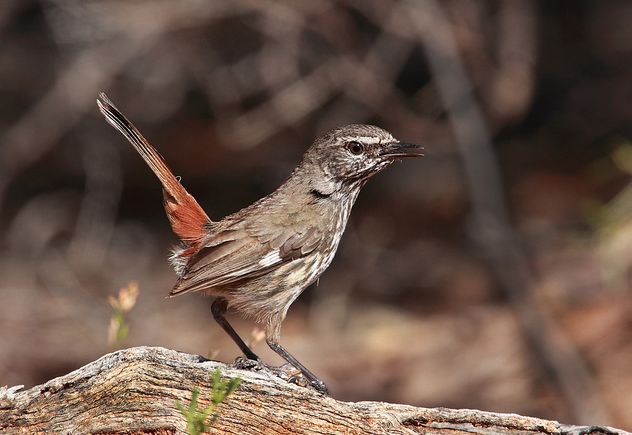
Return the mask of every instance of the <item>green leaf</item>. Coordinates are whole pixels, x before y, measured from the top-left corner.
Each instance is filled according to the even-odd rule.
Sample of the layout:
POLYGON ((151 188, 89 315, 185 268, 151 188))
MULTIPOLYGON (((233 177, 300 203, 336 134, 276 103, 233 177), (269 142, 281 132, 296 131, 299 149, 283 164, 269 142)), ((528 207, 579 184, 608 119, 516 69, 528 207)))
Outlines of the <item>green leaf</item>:
POLYGON ((210 424, 217 420, 219 413, 214 411, 217 404, 222 403, 228 396, 234 392, 241 382, 241 378, 231 378, 221 379, 221 371, 218 367, 211 376, 212 391, 211 392, 211 403, 206 407, 200 410, 198 401, 200 394, 199 388, 194 387, 192 391, 190 404, 185 408, 178 400, 175 404, 176 408, 182 413, 187 422, 187 430, 190 435, 197 435, 208 430, 210 424))

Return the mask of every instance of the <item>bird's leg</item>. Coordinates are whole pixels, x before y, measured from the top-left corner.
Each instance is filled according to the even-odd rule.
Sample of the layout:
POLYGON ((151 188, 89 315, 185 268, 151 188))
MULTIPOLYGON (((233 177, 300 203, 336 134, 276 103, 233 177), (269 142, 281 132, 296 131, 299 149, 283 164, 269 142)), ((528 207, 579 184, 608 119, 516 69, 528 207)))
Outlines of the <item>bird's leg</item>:
POLYGON ((259 361, 259 357, 249 348, 229 323, 224 316, 228 307, 228 303, 226 299, 221 297, 217 297, 212 304, 211 311, 213 316, 216 321, 233 340, 238 346, 246 357, 250 360, 259 361))
POLYGON ((266 342, 270 348, 295 368, 301 372, 313 387, 321 393, 328 394, 328 390, 324 382, 322 381, 314 374, 302 364, 283 347, 279 344, 280 332, 280 323, 274 322, 268 325, 266 332, 266 342))

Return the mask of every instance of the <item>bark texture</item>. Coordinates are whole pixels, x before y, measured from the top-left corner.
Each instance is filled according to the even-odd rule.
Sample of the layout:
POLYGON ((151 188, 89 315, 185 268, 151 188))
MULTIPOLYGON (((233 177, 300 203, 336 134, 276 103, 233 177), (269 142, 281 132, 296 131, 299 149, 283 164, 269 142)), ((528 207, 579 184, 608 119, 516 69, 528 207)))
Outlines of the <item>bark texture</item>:
POLYGON ((628 432, 607 427, 563 425, 557 422, 510 414, 438 408, 425 408, 377 402, 342 402, 308 389, 290 384, 265 370, 255 371, 242 370, 197 356, 156 347, 137 347, 108 354, 71 373, 24 391, 17 387, 0 389, 0 433, 28 433, 167 434, 186 433, 186 421, 175 405, 177 401, 188 405, 194 386, 201 390, 200 401, 202 406, 208 405, 211 394, 210 374, 219 366, 224 377, 239 377, 243 380, 237 391, 218 407, 219 417, 211 427, 211 433, 260 434, 415 434, 419 433, 430 434, 624 434, 628 432))

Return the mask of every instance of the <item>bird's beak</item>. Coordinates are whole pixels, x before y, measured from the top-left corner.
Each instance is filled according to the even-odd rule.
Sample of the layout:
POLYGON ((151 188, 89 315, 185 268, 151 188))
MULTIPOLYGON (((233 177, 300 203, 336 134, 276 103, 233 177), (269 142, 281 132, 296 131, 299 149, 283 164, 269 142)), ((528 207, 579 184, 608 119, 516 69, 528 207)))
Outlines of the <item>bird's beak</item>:
POLYGON ((385 148, 381 151, 380 155, 390 159, 396 159, 408 157, 419 157, 423 156, 423 147, 418 145, 409 143, 393 142, 394 143, 387 144, 385 148))

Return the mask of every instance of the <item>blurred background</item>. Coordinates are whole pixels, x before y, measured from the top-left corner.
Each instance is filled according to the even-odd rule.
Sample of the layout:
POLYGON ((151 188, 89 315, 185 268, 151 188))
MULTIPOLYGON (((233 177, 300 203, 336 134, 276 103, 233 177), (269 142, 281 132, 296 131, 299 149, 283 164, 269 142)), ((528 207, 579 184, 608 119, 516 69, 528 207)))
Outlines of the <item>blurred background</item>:
MULTIPOLYGON (((140 1, 8 0, 0 2, 0 356, 0 385, 34 385, 73 370, 116 348, 141 345, 162 346, 231 362, 240 352, 209 315, 211 299, 196 295, 165 299, 176 278, 166 259, 176 240, 163 213, 159 183, 131 147, 99 114, 94 100, 102 89, 153 143, 212 218, 220 219, 275 189, 290 172, 316 134, 347 123, 373 123, 391 131, 399 139, 425 145, 425 158, 394 165, 371 181, 361 193, 331 268, 294 303, 284 324, 282 343, 327 383, 335 399, 380 400, 423 406, 465 407, 525 414, 573 423, 603 423, 632 430, 632 3, 628 1, 476 1, 466 0, 277 2, 273 1, 140 1), (138 298, 117 296, 120 288, 132 289, 138 283, 138 298)), ((254 324, 231 317, 237 329, 269 363, 282 363, 265 345, 254 324)))

